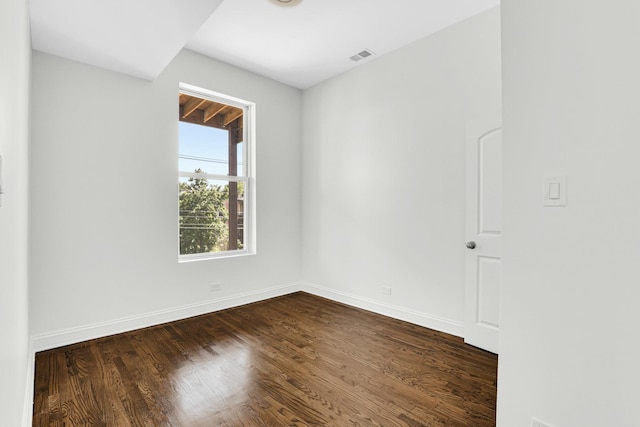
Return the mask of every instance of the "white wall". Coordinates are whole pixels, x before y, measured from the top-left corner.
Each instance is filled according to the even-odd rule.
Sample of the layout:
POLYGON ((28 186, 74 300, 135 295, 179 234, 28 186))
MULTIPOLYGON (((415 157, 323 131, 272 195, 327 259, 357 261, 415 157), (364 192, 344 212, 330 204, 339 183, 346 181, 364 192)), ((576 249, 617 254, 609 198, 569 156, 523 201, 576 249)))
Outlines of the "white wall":
POLYGON ((503 42, 505 179, 503 269, 498 411, 498 425, 504 427, 529 426, 533 415, 556 427, 639 426, 638 407, 640 372, 640 346, 637 339, 640 322, 640 171, 638 164, 640 157, 640 3, 634 0, 609 2, 574 0, 556 1, 502 0, 503 42), (544 209, 542 202, 543 177, 554 174, 568 175, 568 207, 544 209))
POLYGON ((30 40, 28 17, 28 2, 24 0, 9 0, 0 2, 0 154, 3 158, 4 195, 0 195, 0 396, 0 411, 3 425, 20 426, 22 421, 24 405, 29 402, 32 388, 27 383, 30 372, 28 310, 28 161, 29 138, 28 127, 29 112, 30 40))
POLYGON ((321 287, 324 294, 461 335, 464 315, 464 240, 465 126, 468 121, 499 112, 501 107, 500 74, 500 9, 494 8, 303 92, 303 278, 313 285, 321 287), (390 296, 380 294, 382 285, 393 288, 390 296))
MULTIPOLYGON (((32 329, 37 339, 65 330, 120 320, 216 300, 258 293, 262 297, 267 289, 289 284, 300 278, 300 183, 301 91, 185 50, 181 52, 168 68, 152 83, 37 52, 33 55, 32 177, 32 329), (257 106, 257 228, 258 255, 184 263, 178 264, 177 161, 177 132, 178 85, 181 81, 255 102, 257 106), (222 291, 214 293, 207 286, 213 282, 222 282, 222 291)), ((96 333, 109 333, 119 326, 107 326, 96 333)), ((133 321, 123 326, 139 326, 146 323, 133 321)), ((219 306, 214 304, 204 307, 204 312, 219 306)), ((167 319, 161 316, 149 321, 167 319)))

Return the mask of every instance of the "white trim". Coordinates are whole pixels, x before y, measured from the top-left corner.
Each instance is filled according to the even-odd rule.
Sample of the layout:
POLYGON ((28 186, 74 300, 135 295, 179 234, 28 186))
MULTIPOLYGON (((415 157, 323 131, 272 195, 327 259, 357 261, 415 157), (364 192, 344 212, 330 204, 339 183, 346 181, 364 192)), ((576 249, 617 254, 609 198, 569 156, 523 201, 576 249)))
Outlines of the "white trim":
POLYGON ((244 175, 248 180, 245 184, 245 198, 250 202, 244 204, 244 213, 245 217, 244 232, 244 246, 250 253, 257 253, 257 201, 256 192, 257 172, 256 168, 257 160, 257 136, 256 103, 247 104, 245 112, 245 124, 243 127, 245 145, 242 150, 243 154, 244 175))
POLYGON ((464 323, 365 298, 352 294, 338 291, 308 282, 294 282, 257 291, 245 293, 223 298, 156 311, 134 316, 41 334, 32 336, 30 341, 29 358, 27 373, 22 427, 31 427, 33 412, 33 395, 35 375, 35 353, 41 351, 93 339, 196 316, 260 301, 300 291, 319 296, 355 307, 445 333, 460 337, 464 336, 464 323))
POLYGON ((191 96, 199 98, 205 98, 212 101, 233 106, 242 109, 255 104, 255 103, 221 93, 197 86, 182 82, 179 82, 179 92, 191 96))
POLYGON ((270 288, 192 304, 122 318, 111 321, 101 322, 32 336, 32 354, 36 352, 125 332, 222 310, 300 291, 319 296, 355 307, 445 333, 464 338, 464 323, 398 306, 387 304, 352 294, 339 291, 308 282, 295 282, 270 288))
POLYGON ((33 419, 33 413, 35 377, 35 355, 33 339, 29 339, 28 362, 26 374, 26 379, 24 401, 23 408, 22 427, 32 427, 33 419))
POLYGON ((181 263, 206 260, 216 259, 237 257, 244 256, 255 255, 255 252, 252 252, 246 249, 240 249, 238 250, 200 253, 179 255, 178 262, 181 263))
POLYGON ((383 303, 356 295, 338 291, 311 283, 305 282, 301 282, 301 289, 302 291, 329 299, 389 317, 396 319, 406 321, 424 327, 456 336, 460 337, 464 337, 464 323, 462 322, 424 313, 398 306, 383 303))
POLYGON ((34 352, 37 352, 89 340, 179 320, 264 300, 275 297, 299 291, 300 285, 293 283, 253 292, 249 292, 228 297, 211 300, 122 318, 110 321, 102 322, 32 336, 34 352))
POLYGON ((202 173, 189 172, 183 171, 178 171, 179 178, 190 178, 207 180, 220 181, 226 181, 242 183, 248 183, 249 178, 245 176, 237 176, 216 174, 202 173))
POLYGON ((199 178, 214 180, 238 182, 244 183, 245 198, 244 211, 244 251, 233 250, 220 252, 221 256, 213 253, 199 253, 197 257, 186 257, 180 253, 180 246, 178 246, 178 262, 222 258, 232 254, 241 256, 255 254, 257 250, 257 223, 256 214, 257 210, 256 185, 256 107, 255 103, 189 84, 179 82, 179 93, 236 107, 243 110, 244 123, 243 128, 243 141, 244 146, 242 153, 243 176, 235 176, 212 174, 199 174, 178 170, 178 177, 199 178))

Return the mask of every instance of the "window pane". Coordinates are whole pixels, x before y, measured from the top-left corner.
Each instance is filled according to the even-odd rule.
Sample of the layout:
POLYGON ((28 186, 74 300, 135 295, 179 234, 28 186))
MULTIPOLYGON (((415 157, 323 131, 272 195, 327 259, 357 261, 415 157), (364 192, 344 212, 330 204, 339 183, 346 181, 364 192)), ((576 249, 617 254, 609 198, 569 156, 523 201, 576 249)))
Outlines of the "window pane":
POLYGON ((193 178, 180 178, 179 212, 180 228, 180 254, 194 254, 242 249, 244 244, 244 183, 193 178))
POLYGON ((253 254, 256 245, 249 240, 253 233, 245 233, 245 223, 249 223, 248 230, 253 229, 252 218, 244 219, 245 203, 251 203, 244 196, 244 189, 249 180, 247 166, 252 163, 246 146, 253 141, 244 141, 245 135, 253 135, 251 121, 254 104, 220 94, 181 83, 178 112, 179 130, 179 223, 180 255, 199 254, 204 255, 245 249, 253 254))
POLYGON ((229 171, 228 131, 210 127, 183 122, 179 122, 179 171, 193 172, 199 169, 204 173, 212 174, 227 175, 229 171))

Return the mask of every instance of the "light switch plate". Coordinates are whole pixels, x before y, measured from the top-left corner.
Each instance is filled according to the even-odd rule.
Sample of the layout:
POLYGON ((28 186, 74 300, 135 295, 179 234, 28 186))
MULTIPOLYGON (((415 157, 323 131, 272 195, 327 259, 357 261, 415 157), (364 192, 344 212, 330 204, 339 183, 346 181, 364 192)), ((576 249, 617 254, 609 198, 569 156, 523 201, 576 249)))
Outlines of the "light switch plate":
POLYGON ((544 178, 543 195, 543 202, 544 206, 567 206, 567 176, 553 176, 544 178))

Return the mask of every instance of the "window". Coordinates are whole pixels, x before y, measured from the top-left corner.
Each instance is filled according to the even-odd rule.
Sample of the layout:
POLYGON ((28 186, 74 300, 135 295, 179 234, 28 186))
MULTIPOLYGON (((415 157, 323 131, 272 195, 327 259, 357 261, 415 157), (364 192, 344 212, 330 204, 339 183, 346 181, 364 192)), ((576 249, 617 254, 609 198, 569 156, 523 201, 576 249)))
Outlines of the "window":
POLYGON ((254 223, 255 180, 253 174, 253 117, 255 106, 251 103, 181 83, 179 97, 179 257, 183 261, 251 253, 255 252, 254 223))

